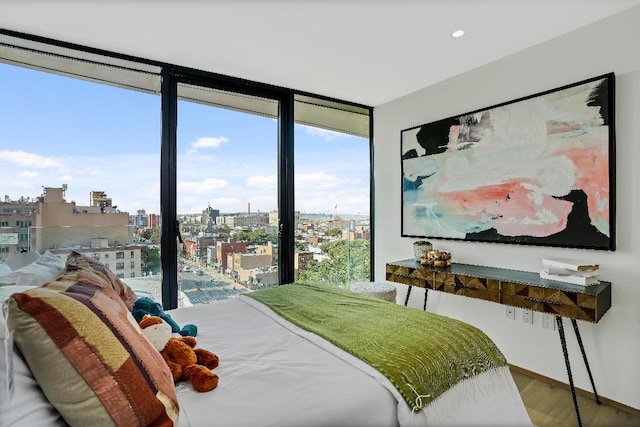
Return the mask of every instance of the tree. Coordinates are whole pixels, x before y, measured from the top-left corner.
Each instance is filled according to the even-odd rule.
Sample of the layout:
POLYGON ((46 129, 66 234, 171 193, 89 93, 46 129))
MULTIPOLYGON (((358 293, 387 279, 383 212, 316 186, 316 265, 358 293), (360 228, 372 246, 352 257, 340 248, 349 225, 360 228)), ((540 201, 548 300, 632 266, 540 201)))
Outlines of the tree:
POLYGON ((159 251, 158 247, 152 246, 141 246, 141 269, 144 274, 155 273, 159 273, 161 270, 161 263, 159 251))
POLYGON ((230 237, 232 229, 231 227, 225 224, 219 226, 217 231, 218 235, 222 238, 227 239, 230 237))
POLYGON ((340 286, 346 286, 346 284, 359 281, 370 281, 370 249, 369 240, 359 239, 350 242, 345 240, 334 241, 322 244, 321 249, 328 257, 320 262, 313 260, 306 264, 306 269, 300 272, 299 281, 318 282, 334 284, 340 286))
POLYGON ((342 230, 338 227, 333 227, 326 230, 325 235, 330 237, 339 236, 342 234, 342 230))
POLYGON ((237 240, 246 242, 246 244, 251 246, 256 245, 266 245, 268 241, 277 244, 278 240, 277 233, 274 231, 269 233, 268 234, 264 228, 257 228, 250 231, 244 231, 237 234, 236 237, 237 240))
POLYGON ((156 227, 158 228, 151 229, 147 229, 139 230, 138 233, 141 238, 151 242, 155 244, 159 244, 160 242, 160 228, 156 227))

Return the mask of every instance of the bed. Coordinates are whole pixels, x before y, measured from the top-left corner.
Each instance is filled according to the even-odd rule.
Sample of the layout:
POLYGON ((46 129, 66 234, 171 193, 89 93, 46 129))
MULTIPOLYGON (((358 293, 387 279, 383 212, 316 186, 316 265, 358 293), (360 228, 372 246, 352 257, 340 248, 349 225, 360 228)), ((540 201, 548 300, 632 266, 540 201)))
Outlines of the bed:
MULTIPOLYGON (((286 285, 213 303, 182 308, 168 312, 177 323, 198 325, 197 346, 216 352, 221 364, 214 370, 220 378, 217 389, 199 394, 187 383, 167 384, 159 361, 142 340, 136 341, 136 332, 127 310, 136 296, 99 263, 76 255, 55 281, 38 288, 17 287, 18 296, 10 298, 8 323, 14 331, 15 348, 13 358, 15 391, 10 402, 0 402, 0 424, 16 426, 49 425, 89 425, 86 416, 96 416, 104 425, 123 424, 242 427, 247 426, 393 426, 460 425, 523 426, 531 424, 504 357, 484 333, 462 322, 326 286, 307 284, 286 285), (115 341, 128 343, 130 350, 112 373, 116 381, 105 381, 106 373, 99 376, 105 384, 82 390, 71 407, 67 401, 79 382, 85 384, 99 362, 112 358, 113 344, 101 349, 102 341, 86 349, 68 337, 46 351, 53 359, 40 355, 47 333, 34 342, 18 337, 25 333, 20 321, 26 301, 53 300, 57 311, 66 309, 70 295, 74 302, 98 307, 100 321, 115 326, 115 341), (69 384, 44 384, 74 358, 74 354, 83 354, 78 368, 62 377, 65 382, 76 374, 84 377, 69 384), (73 342, 76 347, 60 364, 60 353, 73 342), (116 400, 120 387, 129 380, 133 385, 116 400), (125 423, 128 409, 138 404, 141 408, 125 423), (458 344, 450 342, 454 332, 459 335, 458 344), (109 392, 99 396, 102 388, 110 386, 109 392), (95 353, 96 362, 86 366, 95 353), (113 320, 109 319, 127 319, 127 324, 113 320)), ((92 322, 83 318, 80 328, 92 322)))

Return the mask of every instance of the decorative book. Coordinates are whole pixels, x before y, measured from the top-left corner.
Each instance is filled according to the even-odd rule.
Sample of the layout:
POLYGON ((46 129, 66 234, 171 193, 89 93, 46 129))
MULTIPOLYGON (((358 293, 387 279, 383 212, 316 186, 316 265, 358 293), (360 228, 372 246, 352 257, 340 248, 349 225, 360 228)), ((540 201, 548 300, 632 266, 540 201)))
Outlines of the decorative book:
POLYGON ((540 273, 540 277, 543 279, 575 284, 578 285, 587 286, 599 284, 599 279, 597 275, 590 276, 576 275, 564 275, 552 274, 542 270, 540 273))
POLYGON ((550 267, 544 267, 544 272, 555 275, 566 276, 588 277, 597 276, 599 272, 598 270, 587 270, 577 271, 564 268, 550 267))
POLYGON ((548 268, 555 268, 564 269, 572 271, 590 271, 599 269, 599 265, 584 261, 567 258, 544 258, 542 261, 543 267, 548 268))

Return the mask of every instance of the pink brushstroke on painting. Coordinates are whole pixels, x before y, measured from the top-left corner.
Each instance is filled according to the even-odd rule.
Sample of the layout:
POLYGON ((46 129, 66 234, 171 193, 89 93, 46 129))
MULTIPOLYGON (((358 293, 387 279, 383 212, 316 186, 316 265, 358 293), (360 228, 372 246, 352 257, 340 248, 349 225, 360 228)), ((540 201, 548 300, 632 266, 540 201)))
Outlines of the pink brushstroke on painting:
POLYGON ((535 237, 544 237, 561 231, 567 226, 567 218, 573 207, 572 203, 543 194, 538 184, 534 180, 524 179, 462 191, 450 192, 442 195, 443 202, 452 210, 481 222, 490 221, 492 226, 501 234, 507 236, 518 236, 524 234, 535 237))
MULTIPOLYGON (((560 154, 571 159, 576 168, 576 177, 575 188, 583 190, 587 196, 587 202, 589 215, 594 225, 601 223, 609 223, 609 168, 607 148, 602 142, 595 139, 585 142, 583 147, 579 147, 573 146, 559 151, 560 154)), ((607 234, 609 230, 600 230, 607 234)))

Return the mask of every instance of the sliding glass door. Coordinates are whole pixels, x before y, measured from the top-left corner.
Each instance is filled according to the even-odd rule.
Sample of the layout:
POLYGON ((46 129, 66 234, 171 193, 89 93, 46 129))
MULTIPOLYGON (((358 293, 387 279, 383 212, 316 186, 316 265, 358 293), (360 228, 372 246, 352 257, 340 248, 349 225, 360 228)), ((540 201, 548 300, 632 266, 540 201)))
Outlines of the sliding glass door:
POLYGON ((200 85, 180 82, 177 87, 176 188, 177 247, 176 252, 177 262, 178 305, 200 304, 233 297, 246 292, 278 284, 279 280, 278 147, 278 101, 266 98, 231 92, 200 85))

